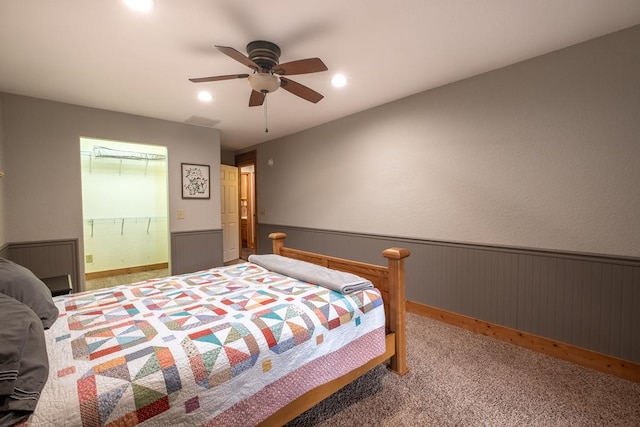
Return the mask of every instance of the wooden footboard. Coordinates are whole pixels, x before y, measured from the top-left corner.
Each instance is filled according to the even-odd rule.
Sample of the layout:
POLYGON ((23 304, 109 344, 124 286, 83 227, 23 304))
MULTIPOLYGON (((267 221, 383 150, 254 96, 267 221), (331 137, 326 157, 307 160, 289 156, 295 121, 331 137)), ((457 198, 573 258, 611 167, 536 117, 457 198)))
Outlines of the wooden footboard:
POLYGON ((381 291, 385 305, 386 326, 388 334, 394 334, 394 351, 390 359, 390 368, 399 375, 405 375, 409 369, 406 362, 406 347, 405 282, 404 259, 410 255, 409 249, 393 247, 384 250, 382 254, 387 260, 388 266, 382 266, 339 258, 290 248, 284 246, 285 233, 272 233, 268 235, 272 242, 274 254, 309 262, 337 270, 353 273, 369 280, 381 291))
POLYGON ((385 361, 390 360, 390 369, 400 375, 406 374, 409 370, 406 360, 406 336, 404 259, 410 255, 409 250, 402 248, 388 248, 381 254, 389 261, 386 267, 288 248, 284 246, 285 233, 272 233, 268 235, 273 242, 273 253, 291 258, 309 262, 330 268, 355 274, 369 280, 381 291, 384 302, 387 332, 385 353, 346 374, 330 382, 311 390, 284 407, 262 422, 259 426, 280 426, 296 417, 385 361))

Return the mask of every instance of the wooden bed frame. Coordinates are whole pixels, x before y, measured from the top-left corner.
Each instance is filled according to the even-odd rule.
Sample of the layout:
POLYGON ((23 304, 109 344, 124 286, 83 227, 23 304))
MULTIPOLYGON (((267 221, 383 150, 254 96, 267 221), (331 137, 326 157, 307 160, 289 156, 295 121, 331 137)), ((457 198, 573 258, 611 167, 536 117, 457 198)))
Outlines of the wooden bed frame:
POLYGON ((383 257, 388 258, 386 267, 293 249, 284 246, 285 233, 272 233, 268 235, 272 242, 274 254, 309 262, 337 270, 349 272, 370 280, 381 292, 383 297, 386 321, 386 349, 385 353, 343 376, 321 386, 311 390, 279 410, 261 423, 260 426, 280 426, 293 419, 348 384, 380 364, 390 359, 389 367, 392 371, 400 375, 406 374, 409 369, 406 363, 406 349, 405 284, 404 259, 410 255, 409 250, 395 247, 389 248, 382 252, 383 257))

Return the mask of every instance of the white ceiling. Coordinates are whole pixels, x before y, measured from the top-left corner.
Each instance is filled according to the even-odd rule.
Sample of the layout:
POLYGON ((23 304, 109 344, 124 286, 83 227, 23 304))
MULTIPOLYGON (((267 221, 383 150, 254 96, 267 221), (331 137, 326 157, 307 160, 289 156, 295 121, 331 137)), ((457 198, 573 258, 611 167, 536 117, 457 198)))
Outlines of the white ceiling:
POLYGON ((0 91, 180 122, 194 117, 219 121, 224 149, 238 149, 325 123, 384 103, 549 52, 640 23, 640 0, 285 0, 157 0, 151 14, 134 13, 119 0, 0 0, 0 91), (246 43, 258 39, 273 41, 282 48, 281 62, 320 56, 330 71, 290 77, 326 96, 314 105, 281 89, 267 96, 269 133, 265 133, 265 113, 262 107, 248 107, 250 89, 245 79, 193 84, 187 78, 252 72, 248 68, 216 50, 214 44, 234 47, 245 54, 246 43), (348 85, 340 90, 332 87, 329 80, 336 71, 347 75, 348 85), (197 100, 196 93, 205 88, 214 94, 213 102, 204 104, 197 100))

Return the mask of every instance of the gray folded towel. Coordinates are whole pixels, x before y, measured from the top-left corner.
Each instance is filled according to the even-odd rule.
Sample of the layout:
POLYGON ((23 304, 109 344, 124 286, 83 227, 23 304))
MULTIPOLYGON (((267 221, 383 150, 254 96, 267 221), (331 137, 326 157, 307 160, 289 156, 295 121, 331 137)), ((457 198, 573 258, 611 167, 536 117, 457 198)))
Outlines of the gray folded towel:
POLYGON ((265 255, 251 255, 247 260, 269 270, 300 280, 314 284, 345 294, 365 289, 374 289, 373 284, 368 280, 353 274, 330 269, 322 266, 273 254, 267 254, 265 255))

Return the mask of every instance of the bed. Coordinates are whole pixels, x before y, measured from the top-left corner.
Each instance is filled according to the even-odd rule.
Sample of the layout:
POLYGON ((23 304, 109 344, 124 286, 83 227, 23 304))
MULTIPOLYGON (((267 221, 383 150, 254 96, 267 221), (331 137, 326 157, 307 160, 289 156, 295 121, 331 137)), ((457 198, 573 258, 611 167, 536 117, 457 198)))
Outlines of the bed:
POLYGON ((410 251, 402 248, 389 248, 382 252, 388 265, 380 266, 285 247, 285 233, 272 233, 273 254, 252 256, 249 262, 106 289, 56 297, 52 300, 60 315, 44 332, 49 373, 34 411, 22 424, 26 426, 126 426, 130 425, 161 426, 171 425, 222 426, 283 425, 382 362, 387 363, 390 369, 401 376, 409 370, 406 364, 404 262, 410 251))

